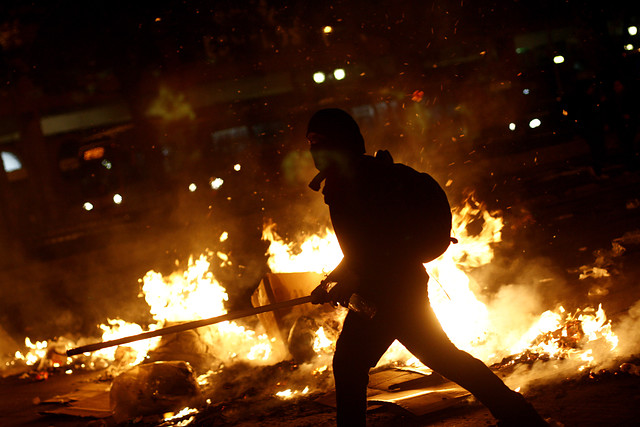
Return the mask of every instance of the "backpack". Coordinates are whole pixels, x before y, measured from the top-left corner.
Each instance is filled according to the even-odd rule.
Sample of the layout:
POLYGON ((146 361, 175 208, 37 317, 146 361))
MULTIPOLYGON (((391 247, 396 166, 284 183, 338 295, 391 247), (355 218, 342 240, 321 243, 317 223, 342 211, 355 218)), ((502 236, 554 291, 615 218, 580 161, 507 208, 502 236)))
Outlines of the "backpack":
POLYGON ((384 149, 375 153, 374 160, 380 163, 378 168, 381 179, 378 184, 382 187, 380 192, 385 199, 388 212, 386 223, 383 227, 390 250, 394 251, 402 256, 419 260, 424 263, 434 260, 444 253, 452 242, 457 243, 456 239, 451 237, 452 219, 451 209, 446 194, 439 184, 429 174, 418 171, 402 163, 394 163, 390 153, 384 149))

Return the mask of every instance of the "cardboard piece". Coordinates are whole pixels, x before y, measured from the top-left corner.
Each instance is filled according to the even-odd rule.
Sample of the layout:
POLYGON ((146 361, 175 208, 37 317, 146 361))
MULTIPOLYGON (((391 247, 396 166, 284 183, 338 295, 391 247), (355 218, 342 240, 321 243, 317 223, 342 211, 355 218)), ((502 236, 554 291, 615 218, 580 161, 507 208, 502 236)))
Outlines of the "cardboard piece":
POLYGON ((56 403, 65 405, 58 408, 42 411, 41 414, 46 415, 66 415, 85 418, 108 418, 114 414, 110 407, 110 399, 109 395, 110 383, 87 383, 81 385, 77 390, 63 395, 55 396, 40 403, 56 403))
MULTIPOLYGON (((267 273, 251 297, 252 306, 256 307, 290 300, 301 297, 308 296, 324 277, 322 274, 306 272, 307 273, 267 273)), ((309 314, 316 310, 310 303, 289 308, 258 314, 258 318, 271 338, 275 338, 273 345, 275 351, 284 356, 289 354, 286 346, 289 330, 298 317, 309 314)))
MULTIPOLYGON (((368 410, 374 410, 386 405, 395 405, 417 416, 421 416, 430 413, 436 412, 462 403, 470 396, 469 392, 461 387, 449 381, 436 385, 414 388, 410 386, 414 384, 436 382, 442 382, 437 378, 432 378, 428 375, 411 370, 397 369, 388 369, 371 374, 367 392, 368 410)), ((335 391, 332 391, 315 400, 319 403, 334 407, 336 406, 335 391)))

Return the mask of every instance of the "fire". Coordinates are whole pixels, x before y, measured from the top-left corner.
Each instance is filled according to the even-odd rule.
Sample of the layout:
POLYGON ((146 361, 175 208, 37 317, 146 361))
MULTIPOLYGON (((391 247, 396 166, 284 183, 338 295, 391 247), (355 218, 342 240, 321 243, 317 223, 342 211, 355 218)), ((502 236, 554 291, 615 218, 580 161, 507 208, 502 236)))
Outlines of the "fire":
POLYGON ((268 223, 264 228, 262 238, 270 242, 268 264, 272 272, 284 273, 305 272, 328 273, 338 265, 343 256, 336 237, 332 230, 326 228, 322 233, 312 235, 304 239, 297 250, 295 243, 285 243, 275 231, 275 223, 268 223))
POLYGON ((276 396, 281 398, 284 399, 290 399, 297 396, 307 394, 310 390, 308 386, 304 388, 304 389, 300 391, 288 389, 284 390, 285 391, 276 392, 276 396))
MULTIPOLYGON (((518 360, 574 359, 579 370, 592 366, 604 357, 610 357, 617 347, 617 338, 601 306, 597 309, 587 308, 571 314, 561 307, 541 313, 536 319, 532 319, 523 333, 502 343, 501 352, 484 348, 498 329, 489 307, 479 299, 481 286, 466 272, 492 262, 494 245, 500 243, 503 221, 498 213, 488 211, 483 205, 470 196, 462 206, 453 210, 453 234, 460 242, 453 245, 438 259, 424 266, 430 277, 429 286, 430 303, 448 335, 456 345, 487 361, 503 358, 508 363, 518 360), (470 223, 481 224, 481 227, 469 227, 470 223)), ((102 340, 106 341, 166 326, 171 323, 215 317, 226 313, 227 291, 218 281, 211 270, 211 263, 215 261, 221 269, 230 264, 229 257, 225 253, 212 251, 197 258, 191 257, 184 269, 165 276, 152 270, 140 279, 142 293, 154 322, 146 327, 117 319, 110 319, 98 327, 103 331, 102 340)), ((228 364, 237 361, 264 364, 279 362, 280 353, 274 350, 274 340, 258 329, 252 329, 235 322, 223 322, 198 329, 198 334, 207 349, 221 364, 197 379, 203 387, 228 364)), ((335 235, 329 227, 316 235, 307 235, 297 243, 287 243, 277 235, 274 223, 264 226, 263 239, 270 241, 268 265, 273 273, 312 272, 329 273, 343 257, 335 235)), ((324 376, 331 366, 327 361, 335 346, 335 336, 321 326, 316 331, 312 349, 319 355, 304 369, 314 377, 324 376)), ((25 345, 30 350, 25 354, 17 352, 14 358, 32 366, 44 359, 56 358, 59 367, 69 362, 57 348, 69 346, 68 342, 32 342, 27 338, 25 345)), ((109 347, 90 356, 111 361, 118 359, 118 352, 128 351, 127 366, 142 363, 160 339, 131 342, 125 349, 109 347)), ((390 363, 425 369, 397 340, 382 357, 380 364, 390 363)), ((301 386, 300 390, 288 389, 274 393, 278 398, 289 399, 309 393, 313 386, 301 386)), ((347 310, 337 310, 336 317, 344 316, 347 310)), ((224 232, 221 241, 230 237, 224 232)))
MULTIPOLYGON (((580 361, 580 369, 584 369, 596 360, 596 353, 604 357, 610 356, 617 346, 617 339, 601 306, 597 310, 586 308, 572 315, 564 313, 564 309, 543 312, 518 339, 503 347, 499 353, 487 344, 495 330, 504 329, 505 325, 496 325, 489 309, 477 296, 482 287, 466 273, 472 269, 491 263, 494 257, 493 246, 502 241, 503 218, 496 212, 490 212, 471 195, 460 208, 453 208, 453 222, 452 233, 460 243, 452 245, 440 258, 424 265, 430 277, 429 286, 429 298, 434 311, 451 340, 460 348, 464 349, 487 361, 524 352, 537 355, 541 359, 562 359, 570 357, 580 361), (473 222, 482 227, 468 227, 473 222), (478 231, 471 234, 470 228, 478 231)), ((310 271, 328 273, 337 265, 342 257, 335 234, 328 228, 318 235, 309 236, 298 245, 284 242, 275 232, 275 224, 269 224, 264 228, 263 237, 271 242, 269 249, 269 266, 274 273, 310 271)), ((421 363, 396 340, 383 356, 379 364, 393 363, 421 368, 421 363)), ((321 329, 318 333, 318 340, 323 339, 321 329)))
POLYGON ((490 329, 489 314, 486 306, 478 300, 471 288, 478 289, 478 285, 472 281, 465 271, 488 264, 493 260, 493 245, 501 241, 502 218, 496 213, 489 213, 483 205, 470 196, 461 208, 453 210, 452 233, 460 242, 451 245, 441 257, 425 265, 430 277, 429 286, 429 296, 431 304, 444 329, 452 341, 461 348, 469 350, 484 338, 490 329), (479 234, 470 234, 467 226, 472 221, 481 221, 483 225, 479 234))
POLYGON ((585 362, 579 364, 579 370, 583 370, 596 360, 594 352, 614 352, 618 344, 618 338, 612 330, 611 322, 607 320, 605 312, 600 304, 597 310, 589 307, 572 314, 566 312, 562 306, 555 311, 550 310, 543 313, 540 318, 511 350, 511 354, 519 354, 526 351, 538 358, 572 359, 585 362))

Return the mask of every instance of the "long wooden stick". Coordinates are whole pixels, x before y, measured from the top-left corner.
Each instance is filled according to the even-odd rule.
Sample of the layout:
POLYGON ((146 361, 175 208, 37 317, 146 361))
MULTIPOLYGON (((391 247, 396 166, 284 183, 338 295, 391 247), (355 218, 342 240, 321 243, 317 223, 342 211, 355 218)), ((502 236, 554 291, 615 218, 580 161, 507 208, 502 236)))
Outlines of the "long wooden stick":
POLYGON ((67 350, 67 356, 72 356, 84 353, 91 352, 101 349, 168 334, 180 332, 205 326, 221 322, 240 318, 307 303, 312 301, 311 295, 299 298, 267 305, 238 311, 211 318, 196 320, 174 325, 159 329, 145 332, 135 335, 98 343, 91 344, 67 350))

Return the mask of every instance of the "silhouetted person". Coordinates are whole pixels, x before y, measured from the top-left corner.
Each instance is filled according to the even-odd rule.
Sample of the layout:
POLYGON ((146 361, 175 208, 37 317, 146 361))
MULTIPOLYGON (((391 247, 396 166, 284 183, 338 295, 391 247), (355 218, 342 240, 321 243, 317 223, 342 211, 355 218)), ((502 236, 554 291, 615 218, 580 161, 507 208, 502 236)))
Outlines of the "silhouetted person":
POLYGON ((323 109, 314 114, 310 120, 307 134, 313 159, 319 173, 309 186, 317 191, 324 180, 323 193, 344 258, 340 264, 325 280, 338 283, 327 292, 322 284, 312 293, 316 303, 329 302, 346 306, 351 295, 356 293, 378 308, 372 319, 351 310, 347 315, 336 347, 333 363, 337 403, 337 423, 341 426, 364 426, 366 419, 366 392, 369 371, 392 343, 396 339, 431 369, 468 390, 489 409, 502 425, 523 426, 547 425, 522 395, 511 390, 482 362, 456 347, 446 335, 428 302, 427 288, 428 276, 419 256, 413 256, 393 240, 393 213, 398 203, 410 206, 414 200, 403 200, 402 192, 385 173, 393 162, 389 154, 374 157, 365 155, 365 144, 357 124, 350 115, 340 109, 323 109))

